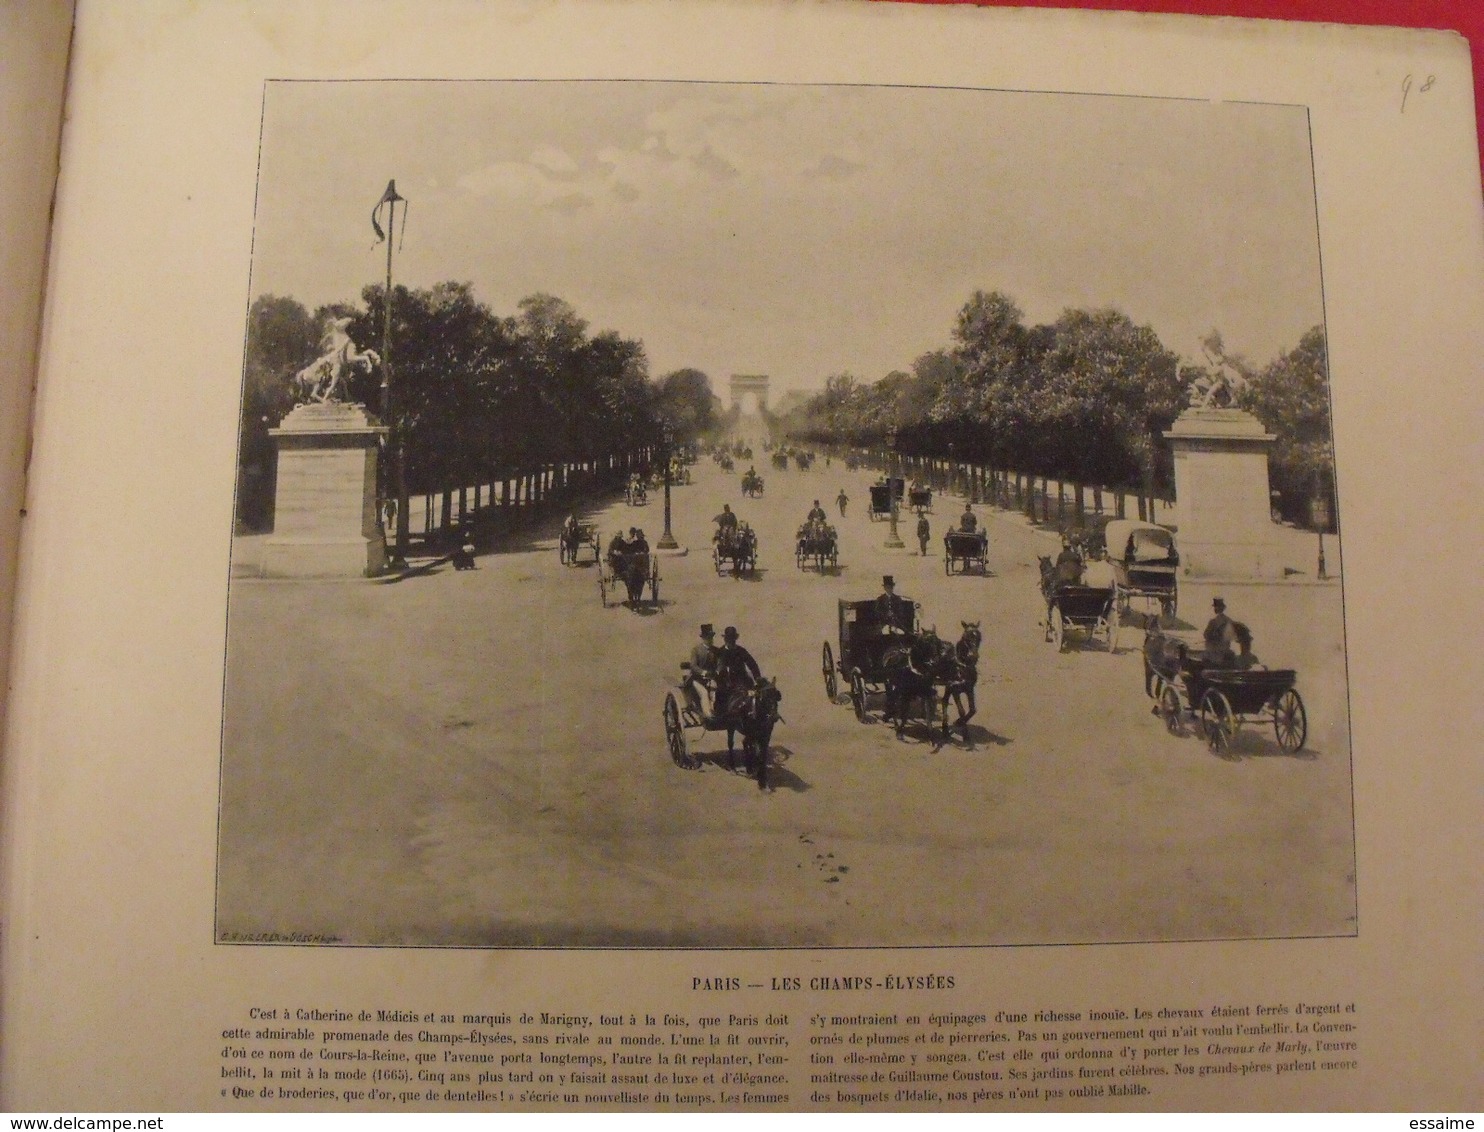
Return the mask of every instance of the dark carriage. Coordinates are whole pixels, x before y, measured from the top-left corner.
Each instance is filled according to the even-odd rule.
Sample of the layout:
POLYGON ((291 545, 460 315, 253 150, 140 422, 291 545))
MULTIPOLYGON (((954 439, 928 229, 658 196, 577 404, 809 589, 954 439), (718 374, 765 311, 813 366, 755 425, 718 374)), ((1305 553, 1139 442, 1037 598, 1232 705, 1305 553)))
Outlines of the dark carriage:
POLYGON ((1204 657, 1178 648, 1173 654, 1155 655, 1150 665, 1153 677, 1145 686, 1156 701, 1157 711, 1172 735, 1185 735, 1187 722, 1193 723, 1212 751, 1223 755, 1230 747, 1244 722, 1272 724, 1277 745, 1288 754, 1302 750, 1307 738, 1307 718, 1303 700, 1296 688, 1296 671, 1287 669, 1207 667, 1204 657))
POLYGON ((741 488, 743 495, 751 498, 763 496, 764 490, 764 479, 754 471, 750 470, 742 475, 741 488))
POLYGON ((658 557, 646 550, 635 551, 612 551, 599 562, 598 586, 602 603, 605 608, 611 604, 610 597, 616 598, 617 590, 622 586, 626 595, 623 603, 633 608, 643 603, 645 587, 649 590, 649 602, 658 605, 660 576, 658 557))
POLYGON ((914 486, 907 494, 908 505, 916 514, 921 515, 933 512, 933 493, 931 488, 920 486, 914 486))
POLYGON ((903 497, 905 483, 902 478, 893 477, 869 486, 870 502, 867 512, 868 519, 872 521, 889 518, 894 500, 899 503, 903 497))
POLYGON ((810 522, 801 526, 796 533, 796 564, 801 570, 812 564, 821 572, 828 566, 834 568, 838 566, 838 541, 836 528, 825 522, 810 522))
POLYGON ((965 531, 956 529, 946 532, 944 539, 944 558, 945 574, 976 572, 988 575, 988 534, 985 530, 965 531))
POLYGON ((825 641, 822 650, 822 668, 826 693, 832 702, 836 699, 841 677, 847 681, 852 705, 859 721, 868 722, 867 696, 885 693, 889 672, 886 662, 887 650, 907 648, 918 634, 917 605, 906 601, 899 602, 897 615, 892 620, 885 617, 877 600, 850 601, 838 599, 838 663, 830 642, 825 641))
POLYGON ((732 528, 721 528, 715 537, 713 547, 713 561, 715 570, 718 575, 728 571, 734 576, 749 575, 756 571, 758 552, 756 534, 746 522, 732 528))
POLYGON ((592 563, 601 563, 602 554, 600 540, 596 525, 590 522, 580 521, 573 526, 564 526, 559 537, 559 561, 565 565, 574 565, 585 552, 590 550, 592 563))
POLYGON ((780 448, 772 453, 771 460, 773 467, 778 470, 787 470, 789 462, 789 454, 788 450, 780 448))
POLYGON ((1134 601, 1158 606, 1163 617, 1173 618, 1177 610, 1177 582, 1180 560, 1172 532, 1163 527, 1142 521, 1111 520, 1103 531, 1109 559, 1113 569, 1115 610, 1120 615, 1129 612, 1134 601))

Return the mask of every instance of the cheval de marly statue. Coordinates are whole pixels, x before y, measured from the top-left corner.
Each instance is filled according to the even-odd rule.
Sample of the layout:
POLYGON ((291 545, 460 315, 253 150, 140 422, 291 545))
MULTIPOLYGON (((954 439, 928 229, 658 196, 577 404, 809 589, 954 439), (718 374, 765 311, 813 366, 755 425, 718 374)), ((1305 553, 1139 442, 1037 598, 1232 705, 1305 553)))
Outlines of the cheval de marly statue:
POLYGON ((352 371, 368 373, 382 360, 374 350, 358 350, 348 333, 350 317, 336 317, 329 320, 320 341, 320 356, 296 373, 292 380, 296 401, 302 404, 342 400, 346 397, 347 379, 352 371))

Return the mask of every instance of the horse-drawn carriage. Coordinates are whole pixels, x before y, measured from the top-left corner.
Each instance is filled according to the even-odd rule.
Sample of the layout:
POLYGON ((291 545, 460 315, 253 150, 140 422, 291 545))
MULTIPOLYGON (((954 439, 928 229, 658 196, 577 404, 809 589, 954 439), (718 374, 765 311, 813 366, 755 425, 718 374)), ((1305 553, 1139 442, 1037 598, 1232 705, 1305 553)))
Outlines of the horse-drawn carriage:
POLYGON ((1046 605, 1046 613, 1043 621, 1044 639, 1057 645, 1059 651, 1064 650, 1073 636, 1080 633, 1090 639, 1103 638, 1110 653, 1116 649, 1119 619, 1113 609, 1113 591, 1110 587, 1089 586, 1062 578, 1049 558, 1042 556, 1040 560, 1040 590, 1046 605))
POLYGON ((1108 556, 1114 575, 1114 605, 1116 614, 1129 613, 1133 599, 1140 599, 1151 605, 1157 603, 1163 617, 1173 617, 1177 609, 1177 575, 1180 561, 1172 533, 1166 528, 1145 522, 1129 520, 1112 520, 1106 526, 1104 535, 1108 556))
POLYGON ((591 551, 593 563, 601 563, 601 544, 596 524, 584 520, 564 525, 559 537, 559 561, 565 565, 574 565, 585 547, 591 551))
POLYGON ((743 522, 733 527, 721 527, 714 538, 713 549, 713 561, 717 575, 729 570, 735 576, 754 573, 757 563, 757 536, 748 523, 743 522))
POLYGON ((822 573, 827 564, 832 568, 838 566, 838 542, 835 527, 817 518, 804 524, 798 529, 796 537, 796 564, 801 570, 811 563, 822 573))
POLYGON ((814 453, 807 451, 799 451, 794 454, 797 469, 802 472, 807 471, 811 468, 814 461, 814 453))
POLYGON ((868 519, 874 521, 887 518, 891 515, 893 500, 900 502, 903 497, 905 483, 901 477, 891 477, 869 486, 870 500, 867 512, 868 519))
POLYGON ((1184 735, 1187 721, 1193 722, 1213 753, 1224 754, 1230 747, 1244 722, 1272 723, 1278 747, 1291 754, 1303 748, 1307 737, 1307 718, 1302 698, 1295 688, 1296 672, 1286 669, 1210 667, 1202 654, 1192 655, 1183 644, 1167 637, 1146 641, 1146 690, 1156 702, 1156 709, 1171 734, 1184 735))
POLYGON ((919 485, 914 485, 907 494, 908 505, 916 514, 921 515, 931 513, 933 509, 933 493, 931 488, 919 485))
MULTIPOLYGON (((735 736, 742 735, 745 771, 756 778, 759 789, 767 788, 768 760, 772 731, 781 718, 779 711, 782 695, 773 678, 758 682, 738 697, 734 705, 719 715, 706 715, 703 707, 700 712, 685 693, 686 681, 681 682, 682 700, 688 701, 683 709, 674 691, 666 694, 662 710, 668 752, 674 763, 684 769, 699 769, 704 763, 703 757, 695 750, 696 740, 707 732, 727 732, 727 768, 735 770, 735 736)), ((683 671, 690 668, 689 661, 681 664, 683 671)))
POLYGON ((598 585, 602 602, 605 608, 610 604, 610 599, 621 586, 627 595, 623 603, 633 609, 642 603, 646 584, 649 589, 649 602, 658 604, 660 575, 658 557, 646 550, 611 550, 599 563, 598 585))
POLYGON ((789 450, 786 448, 779 448, 772 453, 771 460, 773 467, 781 471, 787 470, 789 462, 789 450))
POLYGON ((741 480, 741 488, 743 495, 752 498, 762 496, 764 492, 764 483, 763 478, 750 468, 747 472, 743 473, 741 480))
POLYGON ((944 534, 944 558, 945 574, 952 575, 956 569, 962 574, 974 569, 983 574, 988 574, 988 533, 984 530, 967 531, 960 529, 951 529, 944 534))
POLYGON ((625 501, 630 506, 640 506, 647 505, 648 499, 648 490, 643 480, 636 475, 627 482, 625 493, 625 501))
POLYGON ((880 599, 857 601, 838 600, 838 663, 829 641, 822 643, 822 671, 827 695, 833 703, 838 695, 840 676, 848 682, 850 701, 859 722, 869 722, 869 696, 885 695, 884 720, 893 720, 900 735, 913 700, 921 702, 923 719, 931 732, 940 727, 946 737, 949 729, 947 709, 950 698, 957 703, 960 727, 975 714, 974 691, 981 634, 978 623, 963 623, 964 634, 955 646, 944 641, 932 630, 919 628, 916 603, 898 601, 895 614, 887 612, 880 599))

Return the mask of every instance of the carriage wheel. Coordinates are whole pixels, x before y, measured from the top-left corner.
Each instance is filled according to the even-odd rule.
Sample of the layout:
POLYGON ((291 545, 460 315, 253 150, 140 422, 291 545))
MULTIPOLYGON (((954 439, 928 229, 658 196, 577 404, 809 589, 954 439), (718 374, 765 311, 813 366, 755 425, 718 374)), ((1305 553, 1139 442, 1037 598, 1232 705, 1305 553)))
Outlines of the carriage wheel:
POLYGON ((952 576, 952 564, 953 560, 951 552, 945 550, 944 560, 945 576, 952 576))
POLYGON ((1273 717, 1276 737, 1279 745, 1285 752, 1293 753, 1303 748, 1307 735, 1306 711, 1300 696, 1296 691, 1289 689, 1279 695, 1273 704, 1273 717))
POLYGON ((832 649, 828 641, 823 643, 822 656, 822 666, 825 688, 829 700, 833 703, 838 693, 838 685, 832 649))
POLYGON ((719 549, 713 549, 713 562, 715 571, 718 576, 722 573, 722 557, 719 549))
POLYGON ((567 565, 567 547, 565 541, 559 541, 558 549, 559 553, 559 563, 563 565, 567 565))
POLYGON ((859 669, 852 669, 850 676, 850 697, 858 721, 864 723, 868 721, 866 706, 866 691, 864 679, 859 669))
POLYGON ((656 564, 652 569, 650 579, 649 578, 651 600, 655 605, 659 605, 659 586, 660 578, 656 564))
POLYGON ((1201 724, 1209 749, 1218 754, 1225 754, 1236 735, 1239 723, 1226 696, 1216 689, 1208 689, 1203 697, 1200 710, 1201 724))
POLYGON ((1059 652, 1065 650, 1066 644, 1066 631, 1059 605, 1053 605, 1049 614, 1049 628, 1052 642, 1056 645, 1059 652))
POLYGON ((673 693, 667 693, 663 707, 663 715, 667 746, 673 762, 684 769, 694 769, 698 763, 689 755, 680 716, 679 708, 673 693))
POLYGON ((1172 735, 1179 737, 1183 736, 1185 731, 1182 716, 1180 696, 1175 687, 1161 680, 1158 695, 1158 710, 1168 732, 1172 735))

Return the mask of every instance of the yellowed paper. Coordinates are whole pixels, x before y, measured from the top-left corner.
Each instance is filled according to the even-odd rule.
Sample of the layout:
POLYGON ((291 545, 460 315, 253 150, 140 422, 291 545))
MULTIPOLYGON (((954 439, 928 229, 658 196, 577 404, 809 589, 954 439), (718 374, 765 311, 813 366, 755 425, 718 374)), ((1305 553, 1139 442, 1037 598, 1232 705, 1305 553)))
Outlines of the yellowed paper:
MULTIPOLYGON (((191 7, 85 4, 78 26, 35 442, 33 528, 27 533, 7 756, 4 1101, 9 1108, 296 1108, 1086 1109, 1472 1109, 1480 1104, 1477 708, 1467 629, 1479 616, 1467 506, 1478 484, 1481 215, 1467 50, 1450 36, 1224 21, 842 5, 461 4, 361 5, 191 7), (939 862, 881 858, 900 890, 901 930, 795 948, 736 929, 671 948, 645 937, 653 922, 537 947, 458 937, 462 907, 441 908, 425 932, 378 938, 374 919, 348 938, 299 937, 271 911, 302 896, 280 857, 223 851, 241 790, 261 790, 292 816, 301 784, 293 772, 252 778, 231 761, 258 717, 233 711, 228 589, 244 543, 231 539, 244 315, 286 230, 269 226, 284 99, 302 98, 306 114, 339 104, 310 83, 397 80, 624 80, 954 90, 1285 109, 1309 134, 1344 535, 1344 666, 1344 748, 1324 770, 1350 776, 1353 844, 1330 848, 1355 869, 1336 883, 1338 909, 1307 903, 1271 930, 1067 931, 1087 880, 1023 859, 1024 883, 1044 886, 1056 931, 976 941, 915 930, 934 916, 961 924, 987 889, 978 877, 915 893, 939 862), (266 1053, 290 1048, 299 1073, 286 1078, 266 1053), (587 1062, 605 1036, 630 1059, 587 1062), (1255 1048, 1306 1040, 1302 1052, 1255 1048)), ((434 815, 447 824, 409 822, 406 851, 477 872, 482 798, 502 789, 496 767, 434 815)), ((536 911, 578 871, 601 907, 601 844, 587 860, 491 840, 487 869, 504 869, 518 848, 525 879, 510 901, 536 911)), ((610 711, 631 725, 637 781, 667 764, 657 714, 666 684, 620 673, 610 711)), ((701 925, 788 918, 761 893, 707 892, 701 925)), ((930 811, 971 801, 912 795, 928 755, 913 751, 882 797, 930 811)), ((631 790, 622 776, 584 775, 574 738, 550 792, 631 790)), ((1048 708, 1079 727, 1077 674, 1048 685, 1048 708)), ((487 703, 445 704, 431 676, 428 711, 454 731, 487 703)), ((305 746, 305 765, 336 757, 348 791, 359 786, 353 748, 305 746)), ((339 827, 293 830, 307 873, 339 827)), ((754 791, 731 802, 767 826, 787 803, 754 791)), ((259 675, 303 644, 290 630, 251 658, 259 675)), ((346 219, 373 246, 358 168, 346 219)), ((976 846, 996 836, 990 798, 962 835, 976 846)), ((746 833, 706 844, 719 857, 757 847, 746 833)), ((554 728, 567 708, 559 687, 537 705, 554 728)), ((787 828, 802 865, 815 866, 807 830, 787 828)), ((317 726, 358 708, 323 695, 317 726)), ((1067 791, 1104 788, 1097 763, 1067 791)), ((387 679, 417 684, 392 650, 387 679)), ((706 612, 675 608, 689 635, 706 612)), ((1057 821, 1059 796, 1031 799, 1057 821)), ((1169 813, 1205 801, 1172 793, 1169 813)), ((1128 698, 1146 712, 1133 665, 1128 698)), ((1198 789, 1222 790, 1204 763, 1198 789)), ((367 904, 385 894, 361 873, 367 904)), ((334 688, 334 660, 313 676, 334 688)))

